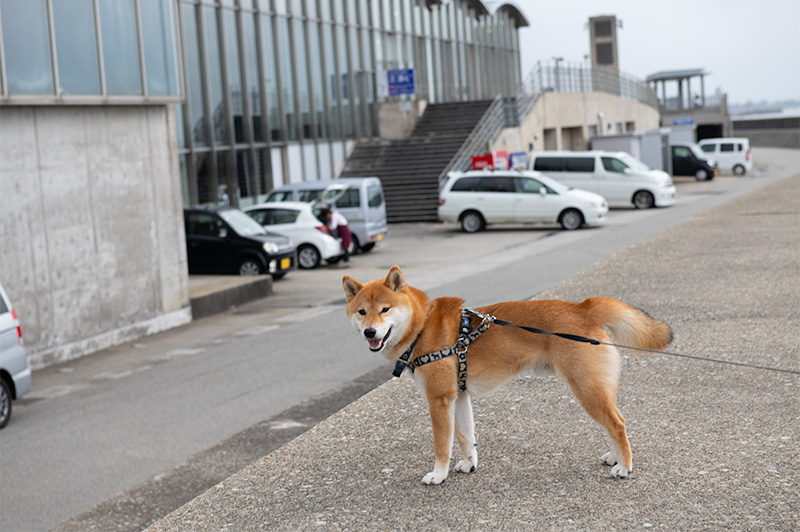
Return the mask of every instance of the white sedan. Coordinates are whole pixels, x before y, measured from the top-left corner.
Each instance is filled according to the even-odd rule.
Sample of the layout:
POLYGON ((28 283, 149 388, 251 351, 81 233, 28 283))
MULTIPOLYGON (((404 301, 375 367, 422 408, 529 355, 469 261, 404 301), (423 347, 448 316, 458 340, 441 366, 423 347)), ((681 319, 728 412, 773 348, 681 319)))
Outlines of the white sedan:
POLYGON ((441 186, 439 198, 438 218, 443 222, 460 222, 463 230, 469 233, 480 231, 489 223, 531 223, 560 224, 565 230, 573 230, 585 225, 598 225, 607 222, 608 203, 602 196, 588 191, 571 188, 538 172, 505 170, 507 171, 489 171, 451 172, 441 186))
POLYGON ((297 260, 300 268, 309 269, 317 267, 323 260, 332 263, 336 262, 342 257, 343 253, 339 240, 332 237, 325 224, 318 219, 318 210, 308 203, 298 202, 269 202, 255 205, 241 209, 246 213, 271 232, 279 234, 290 238, 297 248, 297 260))

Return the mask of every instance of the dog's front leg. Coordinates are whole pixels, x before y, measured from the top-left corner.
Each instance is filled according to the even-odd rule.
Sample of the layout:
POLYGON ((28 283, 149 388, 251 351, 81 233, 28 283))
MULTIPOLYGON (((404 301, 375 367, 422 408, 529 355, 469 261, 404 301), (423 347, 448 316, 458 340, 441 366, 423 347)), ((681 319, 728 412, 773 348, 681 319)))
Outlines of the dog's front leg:
POLYGON ((454 404, 458 393, 454 391, 452 393, 442 396, 428 397, 429 408, 432 425, 435 460, 434 470, 423 477, 422 482, 426 484, 441 484, 446 478, 448 474, 450 458, 454 436, 454 404))
POLYGON ((458 394, 455 405, 455 434, 461 448, 463 458, 456 464, 455 469, 465 473, 471 473, 476 469, 478 462, 476 438, 474 432, 474 422, 471 398, 469 392, 463 391, 458 394))

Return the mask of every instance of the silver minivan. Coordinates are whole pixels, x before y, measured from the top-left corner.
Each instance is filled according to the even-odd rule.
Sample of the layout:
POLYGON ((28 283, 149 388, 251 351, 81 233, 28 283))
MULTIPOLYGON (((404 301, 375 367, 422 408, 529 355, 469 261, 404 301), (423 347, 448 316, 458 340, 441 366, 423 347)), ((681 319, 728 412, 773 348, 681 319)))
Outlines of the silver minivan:
POLYGON ((24 348, 20 324, 9 299, 0 283, 0 428, 6 427, 11 417, 12 409, 12 401, 17 399, 29 391, 31 387, 31 372, 27 362, 27 356, 24 348))
POLYGON ((310 181, 285 185, 273 189, 266 198, 266 202, 294 201, 332 203, 346 218, 353 234, 353 251, 369 251, 388 234, 385 200, 381 182, 378 177, 353 177, 328 180, 310 181))
POLYGON ((572 152, 568 151, 531 153, 529 160, 530 169, 539 171, 571 187, 587 190, 603 196, 611 207, 622 207, 633 206, 639 209, 670 206, 676 202, 677 191, 669 174, 660 170, 651 169, 647 165, 625 152, 591 151, 572 152))

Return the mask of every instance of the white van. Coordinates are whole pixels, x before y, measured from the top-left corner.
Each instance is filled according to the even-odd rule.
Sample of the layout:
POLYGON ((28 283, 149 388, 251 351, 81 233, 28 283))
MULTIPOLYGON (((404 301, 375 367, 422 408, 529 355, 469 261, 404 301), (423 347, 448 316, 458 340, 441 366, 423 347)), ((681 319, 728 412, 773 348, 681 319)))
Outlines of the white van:
POLYGON ((564 151, 558 152, 532 152, 529 159, 529 168, 543 173, 571 187, 591 191, 603 196, 611 207, 626 207, 632 205, 638 209, 669 206, 676 202, 677 192, 670 175, 663 171, 651 169, 646 165, 626 152, 589 151, 577 152, 564 151))
POLYGON ((336 209, 345 216, 353 234, 353 250, 358 251, 369 251, 386 237, 388 232, 385 201, 381 182, 378 177, 354 177, 328 180, 311 181, 280 186, 272 190, 264 202, 276 202, 291 201, 332 203, 336 209), (330 192, 322 197, 326 190, 330 192))
POLYGON ((736 176, 741 176, 752 170, 752 161, 749 140, 748 138, 714 138, 701 140, 699 143, 700 148, 709 158, 713 158, 717 163, 720 170, 731 170, 736 176))

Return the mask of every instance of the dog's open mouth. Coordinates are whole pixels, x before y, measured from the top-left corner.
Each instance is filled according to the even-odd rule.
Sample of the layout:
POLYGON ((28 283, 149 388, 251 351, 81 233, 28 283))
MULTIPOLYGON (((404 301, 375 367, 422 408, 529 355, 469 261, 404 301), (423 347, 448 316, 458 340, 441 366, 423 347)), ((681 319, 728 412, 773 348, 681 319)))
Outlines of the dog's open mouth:
POLYGON ((369 349, 374 352, 380 351, 384 346, 386 341, 389 337, 393 328, 390 327, 385 336, 381 338, 368 339, 369 349))

